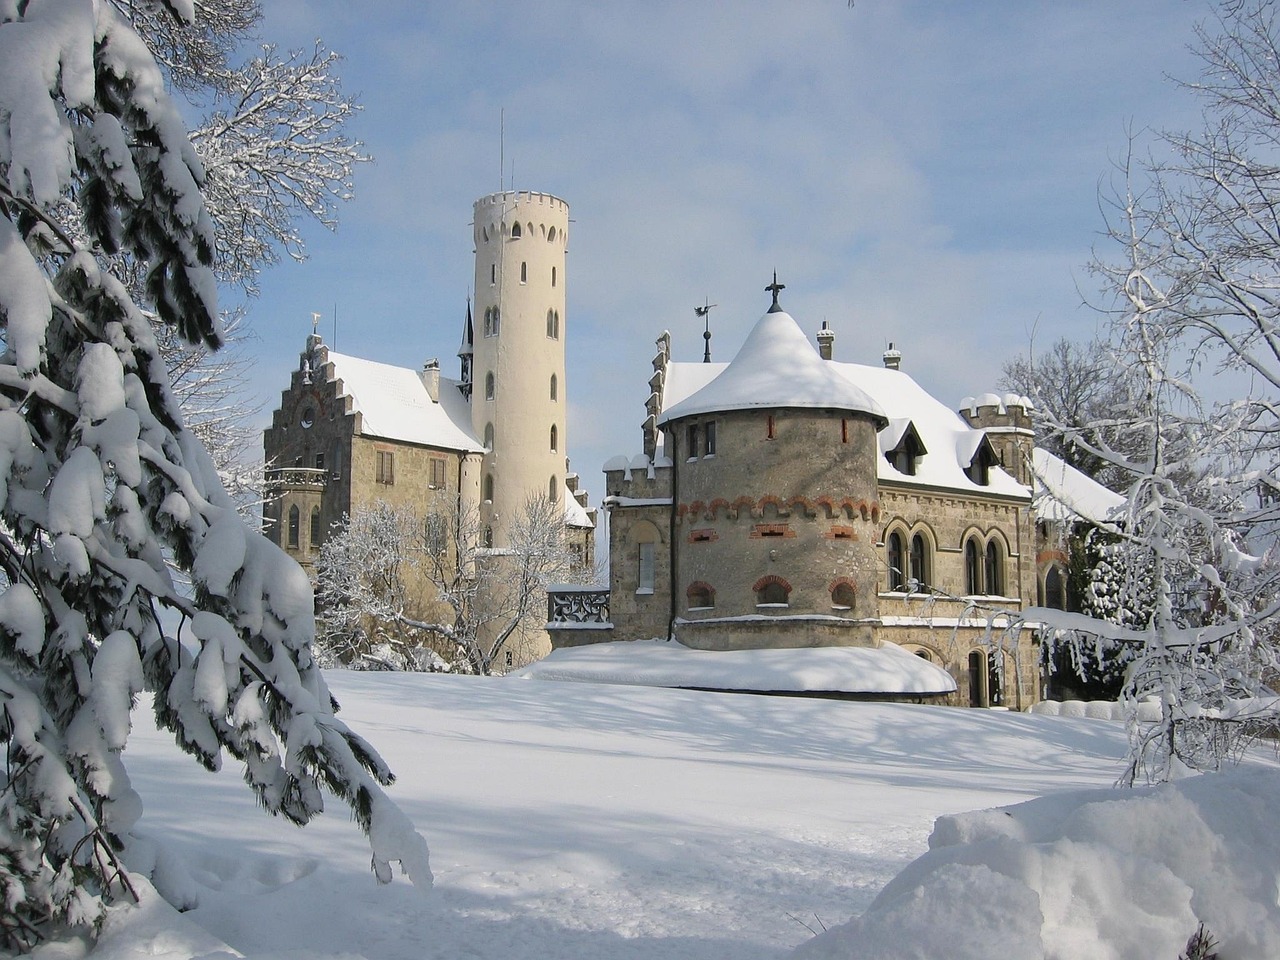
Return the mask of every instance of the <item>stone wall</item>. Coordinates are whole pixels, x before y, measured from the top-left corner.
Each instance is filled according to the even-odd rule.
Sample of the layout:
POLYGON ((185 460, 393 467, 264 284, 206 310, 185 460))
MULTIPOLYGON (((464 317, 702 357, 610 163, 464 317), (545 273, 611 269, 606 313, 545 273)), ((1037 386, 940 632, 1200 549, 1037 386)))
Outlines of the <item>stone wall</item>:
POLYGON ((700 646, 719 647, 808 645, 780 638, 792 628, 816 645, 839 644, 875 645, 878 585, 877 550, 880 510, 876 495, 876 432, 871 417, 838 411, 786 409, 737 411, 687 418, 668 425, 668 445, 674 450, 676 563, 673 580, 678 614, 677 637, 700 646), (826 618, 820 621, 783 619, 773 622, 774 638, 733 618, 778 615, 826 618), (707 430, 714 430, 714 451, 708 454, 707 430))

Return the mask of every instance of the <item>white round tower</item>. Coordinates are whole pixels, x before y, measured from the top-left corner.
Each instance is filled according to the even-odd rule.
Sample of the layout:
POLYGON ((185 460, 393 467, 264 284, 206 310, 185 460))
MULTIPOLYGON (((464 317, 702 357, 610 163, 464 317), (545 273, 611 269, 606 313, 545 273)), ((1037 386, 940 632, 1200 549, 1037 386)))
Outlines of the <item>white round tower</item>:
POLYGON ((530 493, 563 501, 566 469, 565 299, 565 264, 569 215, 567 202, 545 193, 510 191, 485 196, 474 203, 475 288, 471 407, 473 428, 489 449, 483 460, 481 483, 482 520, 491 527, 494 547, 507 544, 509 525, 530 493))

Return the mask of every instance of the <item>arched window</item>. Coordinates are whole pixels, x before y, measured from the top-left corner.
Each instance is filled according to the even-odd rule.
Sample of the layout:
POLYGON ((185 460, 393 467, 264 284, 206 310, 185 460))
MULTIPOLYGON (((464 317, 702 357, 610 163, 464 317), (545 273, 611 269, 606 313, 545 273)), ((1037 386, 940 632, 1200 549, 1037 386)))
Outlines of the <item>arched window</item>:
POLYGON ((889 591, 900 592, 906 590, 906 559, 903 538, 899 532, 895 531, 889 535, 887 543, 887 560, 889 571, 889 591))
POLYGON ((300 527, 300 510, 296 504, 290 507, 288 514, 288 547, 296 549, 299 547, 300 527))
POLYGON ((310 549, 315 550, 319 549, 322 538, 321 512, 319 506, 313 506, 310 516, 309 543, 310 549))
POLYGON ((555 338, 554 311, 549 308, 547 312, 546 321, 546 336, 549 338, 555 338))
POLYGON ((715 591, 710 585, 702 581, 696 581, 689 586, 687 590, 688 609, 709 609, 715 607, 715 591))
POLYGON ((555 476, 552 476, 549 481, 548 492, 548 499, 552 502, 558 502, 559 498, 558 484, 555 476))
POLYGON ((485 384, 485 399, 490 401, 495 399, 495 378, 493 372, 486 373, 485 384))
MULTIPOLYGON (((553 288, 557 285, 557 268, 554 266, 552 266, 551 271, 551 284, 553 288)), ((552 239, 554 239, 554 226, 552 229, 552 239)))
POLYGON ((999 596, 1003 595, 1003 566, 1000 547, 997 541, 993 539, 987 545, 985 555, 985 565, 984 572, 985 588, 988 595, 999 596))
POLYGON ((920 592, 926 591, 929 583, 928 558, 927 544, 923 534, 917 534, 911 539, 910 552, 910 579, 915 582, 914 590, 920 592))
POLYGON ((550 452, 554 453, 558 451, 558 431, 557 426, 553 424, 550 429, 550 452))
POLYGON ((964 550, 965 570, 965 590, 967 595, 977 595, 982 592, 981 573, 981 565, 978 544, 976 538, 971 538, 966 541, 964 550))
POLYGON ((765 578, 765 582, 758 584, 756 591, 758 605, 787 605, 789 601, 789 587, 786 582, 776 578, 765 578))
POLYGON ((982 707, 987 705, 984 686, 986 678, 985 657, 981 651, 975 650, 968 655, 968 673, 969 703, 970 707, 982 707))
POLYGON ((494 447, 495 435, 494 425, 491 423, 487 423, 484 432, 484 444, 487 449, 492 451, 494 447))
POLYGON ((521 262, 520 275, 520 283, 524 284, 527 283, 527 262, 521 262))
POLYGON ((831 592, 831 601, 833 607, 841 609, 852 610, 856 605, 856 594, 853 584, 845 580, 841 580, 833 585, 831 592))
POLYGON ((552 374, 550 378, 550 384, 549 395, 551 401, 558 401, 558 383, 556 374, 552 374))
POLYGON ((1067 610, 1066 599, 1065 579, 1059 567, 1055 565, 1050 567, 1045 576, 1044 587, 1043 605, 1050 608, 1062 610, 1067 610))
POLYGON ((522 228, 520 223, 518 222, 513 224, 511 231, 511 239, 518 239, 522 237, 522 228))
POLYGON ((494 476, 490 473, 485 475, 483 486, 483 499, 492 503, 494 496, 494 476))
MULTIPOLYGON (((554 242, 557 234, 556 228, 553 224, 550 228, 548 232, 548 242, 554 242)), ((554 284, 554 268, 553 266, 553 286, 554 284)))

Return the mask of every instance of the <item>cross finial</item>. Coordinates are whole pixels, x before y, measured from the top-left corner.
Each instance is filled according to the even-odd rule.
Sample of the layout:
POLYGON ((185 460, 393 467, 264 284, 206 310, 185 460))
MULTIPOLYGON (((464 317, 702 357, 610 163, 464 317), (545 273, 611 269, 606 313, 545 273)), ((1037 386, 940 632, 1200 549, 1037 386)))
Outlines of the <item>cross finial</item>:
POLYGON ((704 298, 704 305, 700 307, 695 307, 695 312, 696 316, 703 318, 705 322, 703 337, 705 341, 703 363, 711 363, 711 356, 710 345, 712 337, 709 328, 709 313, 712 308, 718 305, 709 304, 709 298, 704 298))
POLYGON ((785 285, 778 283, 776 269, 773 274, 773 281, 770 285, 766 286, 765 290, 772 293, 773 300, 769 312, 780 312, 782 309, 779 302, 779 294, 781 290, 785 289, 785 285))

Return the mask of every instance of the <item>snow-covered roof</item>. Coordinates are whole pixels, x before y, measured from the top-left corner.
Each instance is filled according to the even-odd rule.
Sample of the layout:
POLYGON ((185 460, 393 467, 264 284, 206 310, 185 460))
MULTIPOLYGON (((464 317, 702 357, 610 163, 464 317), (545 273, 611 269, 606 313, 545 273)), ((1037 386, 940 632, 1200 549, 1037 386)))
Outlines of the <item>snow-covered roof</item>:
POLYGON ((469 408, 455 381, 441 376, 439 384, 439 401, 432 401, 420 373, 415 370, 326 351, 326 359, 332 366, 332 377, 342 382, 341 396, 351 397, 353 410, 362 413, 362 434, 445 449, 480 452, 486 448, 471 430, 469 408))
POLYGON ((564 519, 566 526, 581 528, 594 528, 595 525, 586 509, 579 503, 572 491, 571 492, 566 484, 563 491, 564 509, 564 519))
POLYGON ((518 676, 547 680, 568 680, 648 686, 770 692, 820 692, 877 695, 924 695, 954 692, 955 680, 944 670, 888 641, 878 648, 860 647, 831 647, 718 651, 694 650, 675 641, 641 640, 590 644, 556 649, 547 657, 520 670, 518 676))
POLYGON ((1037 518, 1058 522, 1081 519, 1097 523, 1110 519, 1123 508, 1126 502, 1125 498, 1100 484, 1047 450, 1035 447, 1032 458, 1032 469, 1035 480, 1034 508, 1037 518))
MULTIPOLYGON (((907 431, 908 424, 913 428, 927 453, 919 458, 914 476, 901 473, 882 456, 878 458, 878 476, 881 481, 903 481, 926 486, 1022 497, 1028 497, 1030 491, 998 467, 990 469, 988 486, 976 485, 965 472, 985 433, 974 429, 957 413, 928 393, 909 374, 886 367, 822 360, 805 339, 804 349, 842 389, 849 386, 865 395, 887 421, 893 444, 881 450, 892 449, 907 431)), ((658 417, 660 423, 693 411, 686 402, 714 392, 733 364, 668 361, 663 394, 665 411, 658 417)), ((789 339, 789 347, 799 354, 799 345, 789 339)), ((792 327, 803 338, 793 319, 787 317, 792 327)), ((830 407, 838 405, 828 402, 811 405, 830 407)))
POLYGON ((669 403, 658 418, 658 423, 704 413, 757 408, 823 408, 869 413, 882 425, 887 418, 877 402, 853 382, 842 376, 823 360, 793 318, 782 309, 771 309, 757 322, 733 360, 707 384, 675 404, 669 403))

